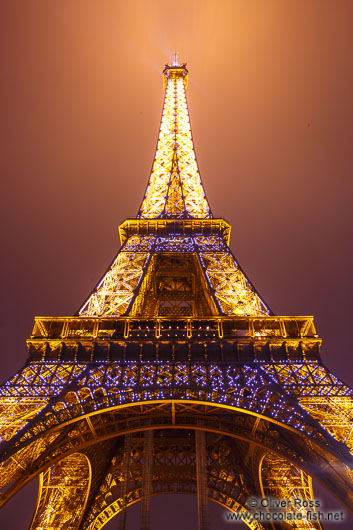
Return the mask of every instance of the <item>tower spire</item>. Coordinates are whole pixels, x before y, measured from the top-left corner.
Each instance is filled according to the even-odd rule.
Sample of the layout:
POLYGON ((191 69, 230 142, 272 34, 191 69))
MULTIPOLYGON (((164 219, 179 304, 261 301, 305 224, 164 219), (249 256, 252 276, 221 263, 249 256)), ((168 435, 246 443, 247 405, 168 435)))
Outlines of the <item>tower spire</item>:
POLYGON ((151 173, 145 195, 137 217, 142 219, 157 218, 211 218, 212 214, 205 193, 198 168, 191 131, 186 94, 188 71, 185 64, 179 64, 176 52, 172 65, 166 65, 163 74, 165 93, 164 103, 157 145, 151 173))

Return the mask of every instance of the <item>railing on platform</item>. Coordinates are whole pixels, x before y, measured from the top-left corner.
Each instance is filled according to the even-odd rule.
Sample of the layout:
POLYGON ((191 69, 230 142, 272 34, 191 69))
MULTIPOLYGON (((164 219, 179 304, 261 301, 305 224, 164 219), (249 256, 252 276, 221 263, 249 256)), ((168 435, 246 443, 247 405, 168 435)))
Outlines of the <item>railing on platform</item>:
POLYGON ((142 341, 147 340, 208 340, 243 338, 255 339, 278 338, 288 339, 317 338, 312 316, 271 316, 269 317, 218 317, 204 318, 182 317, 158 317, 149 319, 126 317, 113 318, 101 317, 36 317, 31 339, 63 340, 67 339, 80 340, 86 339, 91 340, 123 340, 130 339, 142 341))

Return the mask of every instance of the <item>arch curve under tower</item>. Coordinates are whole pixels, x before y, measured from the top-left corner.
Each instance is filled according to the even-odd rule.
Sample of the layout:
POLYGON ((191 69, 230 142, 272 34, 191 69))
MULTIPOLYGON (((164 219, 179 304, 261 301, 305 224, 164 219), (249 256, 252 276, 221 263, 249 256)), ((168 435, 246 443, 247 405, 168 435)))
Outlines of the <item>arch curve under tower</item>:
POLYGON ((163 431, 186 429, 194 431, 198 430, 216 434, 249 444, 249 446, 275 454, 319 481, 349 510, 353 512, 353 476, 349 467, 343 464, 339 454, 335 452, 337 444, 328 445, 310 438, 302 432, 280 422, 255 412, 217 403, 190 400, 178 400, 148 401, 107 408, 100 408, 70 420, 50 430, 43 436, 39 436, 31 443, 35 445, 45 439, 44 448, 27 467, 25 472, 18 472, 14 482, 3 495, 3 503, 32 478, 71 454, 84 451, 97 444, 129 434, 140 433, 148 430, 163 431))

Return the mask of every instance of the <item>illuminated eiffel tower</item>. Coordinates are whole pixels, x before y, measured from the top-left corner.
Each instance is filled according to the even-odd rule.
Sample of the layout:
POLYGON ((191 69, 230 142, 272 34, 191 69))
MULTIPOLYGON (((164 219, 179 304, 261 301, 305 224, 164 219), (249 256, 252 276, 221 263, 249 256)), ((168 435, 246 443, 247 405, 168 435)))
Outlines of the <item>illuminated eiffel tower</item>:
MULTIPOLYGON (((98 530, 116 515, 120 530, 126 528, 126 508, 141 499, 141 530, 149 530, 151 497, 158 494, 181 493, 197 495, 199 530, 208 529, 208 499, 215 501, 231 512, 252 516, 255 509, 248 504, 249 497, 271 496, 283 499, 313 499, 311 476, 336 495, 347 509, 353 511, 353 392, 322 364, 319 351, 321 342, 316 333, 312 317, 275 316, 245 275, 229 249, 230 225, 222 219, 214 218, 204 192, 194 152, 186 96, 188 69, 176 61, 163 70, 165 97, 157 148, 148 185, 137 217, 125 220, 120 227, 121 248, 110 267, 75 317, 37 317, 28 345, 28 358, 23 368, 1 387, 0 501, 2 505, 35 476, 40 474, 40 490, 31 528, 46 530, 98 530)), ((246 522, 251 529, 278 528, 320 529, 320 523, 306 520, 271 524, 254 519, 246 522)), ((299 505, 296 513, 305 513, 299 505)))

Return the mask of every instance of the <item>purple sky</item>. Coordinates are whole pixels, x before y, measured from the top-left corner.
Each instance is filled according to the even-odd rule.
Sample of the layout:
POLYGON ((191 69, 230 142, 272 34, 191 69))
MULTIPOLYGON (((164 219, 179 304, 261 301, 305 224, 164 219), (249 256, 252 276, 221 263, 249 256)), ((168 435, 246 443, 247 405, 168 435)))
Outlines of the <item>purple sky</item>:
MULTIPOLYGON (((200 170, 213 213, 228 220, 232 226, 231 248, 249 277, 277 315, 314 315, 318 332, 323 339, 322 356, 328 367, 353 387, 351 334, 352 324, 352 243, 353 3, 349 0, 275 1, 209 0, 169 2, 160 0, 127 2, 87 0, 61 1, 10 0, 0 7, 1 98, 1 139, 0 144, 1 192, 2 381, 19 369, 26 357, 25 339, 30 335, 35 315, 73 315, 99 278, 118 249, 118 223, 137 212, 151 168, 163 101, 162 68, 176 50, 188 64, 190 75, 188 97, 192 128, 200 170)), ((31 509, 25 506, 35 502, 35 489, 30 486, 22 495, 22 501, 14 499, 0 514, 0 528, 12 530, 25 528, 31 509)))

